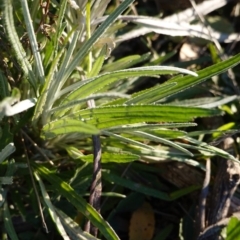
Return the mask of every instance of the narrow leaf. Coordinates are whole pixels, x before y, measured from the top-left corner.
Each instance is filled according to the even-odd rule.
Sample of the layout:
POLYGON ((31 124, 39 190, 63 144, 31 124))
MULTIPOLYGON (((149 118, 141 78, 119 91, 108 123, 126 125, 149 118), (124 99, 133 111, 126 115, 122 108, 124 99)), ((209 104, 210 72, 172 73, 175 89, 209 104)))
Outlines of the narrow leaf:
POLYGON ((38 72, 38 77, 42 85, 44 82, 44 71, 42 63, 42 61, 36 38, 36 36, 32 22, 28 6, 28 4, 27 0, 21 0, 21 3, 26 26, 28 33, 28 35, 32 49, 32 50, 36 63, 35 65, 38 72))
POLYGON ((109 63, 104 65, 102 70, 105 72, 111 72, 122 69, 126 69, 136 64, 140 63, 149 59, 151 54, 149 53, 145 54, 141 55, 143 56, 137 55, 133 55, 121 58, 122 59, 117 60, 112 63, 109 63))
POLYGON ((213 76, 220 74, 224 72, 228 69, 233 67, 240 63, 240 54, 238 54, 226 60, 206 68, 197 72, 198 76, 197 77, 187 76, 181 77, 183 76, 173 78, 166 83, 177 83, 177 85, 173 87, 164 93, 162 97, 169 97, 169 96, 182 91, 193 86, 198 84, 212 77, 213 76))
POLYGON ((229 222, 227 228, 227 236, 226 240, 233 240, 238 239, 238 238, 240 235, 240 222, 238 218, 236 217, 232 217, 229 222))
POLYGON ((86 55, 97 41, 106 31, 117 18, 134 0, 125 0, 117 7, 113 13, 109 15, 105 21, 101 24, 93 34, 91 38, 83 44, 80 50, 76 53, 74 58, 72 59, 71 63, 67 69, 66 69, 63 81, 69 77, 77 66, 79 65, 79 63, 86 55))
POLYGON ((70 236, 71 240, 101 240, 97 238, 82 230, 77 223, 68 216, 65 213, 58 209, 55 209, 65 229, 69 236, 70 236))
POLYGON ((51 172, 46 168, 42 166, 32 162, 32 165, 42 178, 44 178, 51 183, 51 184, 57 192, 63 196, 68 199, 69 202, 73 205, 90 220, 99 230, 106 238, 107 239, 116 240, 120 239, 118 237, 111 227, 94 208, 88 204, 85 200, 72 189, 69 185, 56 175, 51 172))
POLYGON ((134 191, 142 193, 147 195, 150 196, 167 201, 171 201, 171 199, 167 193, 150 188, 137 183, 130 180, 128 180, 118 176, 119 175, 114 174, 109 171, 106 170, 102 172, 103 178, 104 178, 110 182, 112 183, 112 182, 118 185, 125 187, 134 191))
POLYGON ((72 107, 77 105, 80 106, 80 104, 85 103, 89 100, 95 99, 96 100, 100 99, 113 98, 123 98, 128 99, 129 97, 129 95, 116 92, 112 92, 108 91, 110 92, 95 94, 93 94, 89 96, 78 100, 74 100, 66 104, 55 107, 48 111, 46 112, 51 113, 55 113, 54 116, 55 117, 60 117, 58 116, 62 114, 60 113, 58 113, 58 111, 65 110, 67 110, 72 107))
POLYGON ((81 110, 72 114, 67 115, 63 119, 73 118, 76 119, 80 119, 85 122, 94 125, 99 129, 108 129, 106 128, 127 124, 133 124, 143 122, 184 122, 193 120, 194 117, 204 117, 216 115, 221 113, 221 111, 213 109, 189 108, 171 106, 153 105, 131 105, 129 106, 114 106, 98 107, 93 109, 89 109, 81 110))
POLYGON ((0 71, 0 95, 1 99, 3 99, 10 96, 9 88, 7 79, 6 78, 4 74, 0 71))
POLYGON ((66 94, 67 92, 72 91, 66 98, 62 103, 63 104, 64 103, 72 100, 81 97, 81 98, 98 91, 104 87, 105 86, 120 80, 123 79, 135 77, 150 76, 155 76, 163 74, 173 74, 180 73, 189 74, 195 76, 197 76, 194 72, 184 69, 174 67, 164 66, 153 66, 149 67, 142 67, 122 70, 106 73, 96 77, 92 79, 86 80, 83 82, 78 82, 70 86, 63 89, 60 95, 66 94))
POLYGON ((64 228, 61 223, 60 219, 56 213, 55 209, 46 190, 44 185, 42 181, 36 172, 34 174, 37 181, 38 181, 41 191, 43 198, 44 201, 47 206, 47 208, 51 217, 55 224, 60 234, 64 240, 70 240, 70 239, 67 235, 67 234, 64 229, 64 228))
POLYGON ((99 130, 93 126, 85 123, 84 122, 80 120, 70 119, 61 119, 49 123, 43 126, 42 132, 42 136, 46 138, 52 138, 62 134, 79 133, 94 134, 98 134, 99 132, 99 130))
POLYGON ((98 75, 102 68, 104 61, 106 57, 107 51, 107 45, 105 44, 102 49, 99 55, 93 65, 91 71, 88 75, 87 77, 90 78, 98 75))
POLYGON ((127 188, 137 192, 142 193, 149 196, 155 197, 159 199, 161 199, 165 201, 171 201, 190 193, 200 188, 198 187, 200 186, 192 186, 179 190, 176 191, 169 194, 168 193, 153 189, 137 183, 127 179, 122 178, 115 174, 110 172, 109 170, 104 170, 102 173, 104 178, 110 182, 112 182, 116 184, 127 188))
POLYGON ((162 94, 163 95, 165 91, 169 91, 172 87, 177 85, 177 83, 176 83, 172 82, 174 83, 170 83, 162 84, 157 86, 140 92, 133 94, 131 99, 127 101, 126 100, 126 104, 148 104, 153 103, 157 101, 162 98, 162 94))
MULTIPOLYGON (((168 137, 170 135, 166 136, 165 133, 167 134, 167 128, 181 128, 197 126, 197 124, 195 123, 158 123, 154 124, 138 123, 139 124, 124 125, 122 126, 109 128, 108 131, 117 132, 126 132, 138 130, 151 130, 153 131, 157 129, 161 132, 160 128, 163 128, 164 134, 161 136, 168 137)), ((175 136, 171 136, 172 138, 179 137, 179 134, 178 136, 174 135, 175 136)))
POLYGON ((51 103, 49 103, 47 104, 47 98, 49 94, 49 90, 51 83, 53 79, 54 74, 57 68, 60 58, 62 55, 64 51, 64 47, 58 54, 55 58, 51 66, 49 73, 46 78, 45 82, 40 95, 37 102, 33 118, 33 124, 36 124, 40 117, 41 115, 45 119, 47 118, 46 115, 45 111, 49 108, 46 106, 51 103))
POLYGON ((13 49, 15 53, 17 59, 21 66, 24 73, 27 77, 35 92, 36 94, 37 90, 37 78, 34 74, 32 70, 31 64, 29 63, 27 59, 27 55, 20 41, 15 28, 13 14, 13 4, 11 0, 5 0, 4 3, 4 15, 7 33, 13 49))
POLYGON ((12 218, 9 211, 8 204, 6 201, 4 204, 3 210, 3 214, 4 226, 8 234, 11 239, 12 240, 18 240, 18 237, 15 231, 15 229, 12 222, 12 218))
MULTIPOLYGON (((232 155, 225 151, 221 149, 207 144, 207 143, 199 141, 195 139, 188 137, 184 137, 184 139, 192 143, 197 145, 196 148, 197 149, 211 153, 215 155, 217 155, 223 157, 223 158, 232 160, 237 162, 240 163, 238 159, 237 159, 232 155)), ((181 143, 181 145, 185 145, 183 144, 181 143)), ((189 146, 191 147, 190 144, 189 146)))
POLYGON ((15 151, 15 147, 13 143, 9 143, 0 153, 0 163, 3 161, 10 155, 15 151))
MULTIPOLYGON (((127 163, 132 162, 138 160, 139 160, 139 156, 134 154, 128 153, 111 153, 107 152, 102 154, 101 162, 104 163, 114 162, 117 163, 127 163)), ((79 156, 80 159, 87 162, 92 162, 93 160, 93 155, 91 154, 89 155, 79 156)))
POLYGON ((109 136, 110 136, 121 141, 131 145, 137 146, 142 148, 153 149, 155 148, 149 145, 147 145, 143 143, 136 141, 131 138, 129 138, 116 134, 106 131, 102 131, 103 134, 109 136))
POLYGON ((172 141, 167 140, 167 139, 156 136, 155 135, 140 131, 134 131, 136 132, 132 132, 131 134, 143 137, 152 141, 159 142, 173 147, 174 148, 178 149, 178 150, 183 152, 190 156, 193 156, 193 154, 189 151, 186 149, 182 147, 176 143, 172 141))

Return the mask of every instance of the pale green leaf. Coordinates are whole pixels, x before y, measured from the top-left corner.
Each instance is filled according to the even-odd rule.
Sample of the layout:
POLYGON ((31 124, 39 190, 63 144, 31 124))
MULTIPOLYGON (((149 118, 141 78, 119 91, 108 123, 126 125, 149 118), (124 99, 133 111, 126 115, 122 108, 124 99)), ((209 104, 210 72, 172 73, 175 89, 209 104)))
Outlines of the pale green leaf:
POLYGON ((111 72, 122 69, 126 69, 136 64, 140 63, 149 59, 150 55, 150 53, 145 53, 147 54, 139 55, 133 55, 125 57, 122 58, 111 63, 105 64, 102 69, 103 72, 111 72))
POLYGON ((177 83, 177 85, 173 87, 164 93, 162 97, 169 97, 169 96, 177 93, 189 88, 202 82, 212 77, 213 76, 220 74, 224 72, 228 69, 233 67, 240 63, 240 54, 238 54, 226 60, 206 68, 197 72, 198 76, 197 77, 187 76, 181 77, 183 76, 177 77, 175 77, 168 81, 166 82, 169 83, 177 83))
POLYGON ((4 16, 7 33, 13 49, 15 53, 17 59, 20 64, 25 75, 27 77, 35 92, 36 94, 37 92, 37 87, 38 89, 37 82, 38 84, 37 78, 33 73, 31 64, 28 62, 27 55, 20 41, 14 24, 13 11, 13 4, 11 0, 4 0, 4 16))
POLYGON ((178 150, 183 152, 190 156, 194 156, 193 155, 192 153, 175 142, 168 140, 167 139, 156 136, 155 135, 140 131, 135 131, 130 134, 140 136, 147 139, 151 141, 158 142, 168 145, 174 148, 178 149, 178 150))
POLYGON ((74 56, 70 64, 66 69, 64 76, 62 80, 64 81, 69 77, 79 64, 79 63, 86 55, 91 49, 98 40, 107 30, 118 17, 134 0, 125 0, 112 12, 102 24, 98 27, 89 40, 84 43, 81 47, 81 48, 74 56))
POLYGON ((85 155, 80 151, 80 150, 73 146, 66 145, 66 147, 64 144, 63 148, 65 148, 68 153, 69 156, 74 159, 78 159, 82 157, 83 156, 85 155))
POLYGON ((92 67, 91 71, 88 75, 87 78, 90 78, 98 75, 102 68, 104 61, 106 57, 107 51, 107 45, 105 44, 102 48, 102 49, 99 55, 95 61, 92 67))
POLYGON ((4 161, 8 156, 12 154, 15 150, 16 149, 13 143, 9 143, 8 145, 4 147, 4 148, 0 153, 0 163, 4 161))
POLYGON ((55 56, 56 56, 58 51, 58 46, 59 48, 58 42, 61 36, 62 32, 64 28, 64 24, 63 23, 65 14, 64 14, 66 9, 67 3, 69 1, 65 0, 62 0, 60 6, 60 8, 58 14, 56 26, 56 34, 54 34, 53 39, 54 45, 53 43, 54 49, 53 53, 54 55, 55 56))
MULTIPOLYGON (((107 153, 103 153, 101 157, 101 162, 104 163, 114 162, 117 163, 127 163, 132 162, 138 160, 139 160, 139 156, 134 154, 128 153, 122 153, 124 152, 118 153, 113 153, 105 152, 107 153)), ((80 159, 87 162, 93 162, 93 155, 91 154, 89 155, 79 156, 80 159)))
MULTIPOLYGON (((156 129, 152 128, 154 129, 149 129, 144 132, 148 133, 156 135, 155 136, 167 139, 174 139, 179 137, 183 137, 187 135, 187 132, 182 131, 178 130, 173 130, 165 128, 158 128, 160 129, 154 128, 156 129)), ((190 124, 189 126, 191 126, 190 124)))
MULTIPOLYGON (((51 65, 50 71, 45 80, 45 82, 40 95, 37 102, 35 109, 34 115, 33 116, 33 120, 32 120, 34 125, 36 124, 40 117, 41 115, 42 117, 42 123, 43 125, 46 120, 47 122, 47 116, 46 112, 51 105, 52 101, 53 100, 51 98, 51 102, 47 102, 47 99, 49 99, 49 96, 50 86, 53 85, 52 82, 54 80, 55 72, 56 71, 61 57, 64 52, 64 48, 62 48, 62 50, 58 52, 58 54, 53 61, 51 65)), ((55 96, 55 92, 52 97, 52 98, 55 96)))
POLYGON ((160 85, 159 85, 155 87, 145 90, 138 92, 132 95, 132 98, 126 101, 125 103, 129 105, 132 104, 148 104, 153 103, 157 101, 162 98, 162 93, 163 95, 165 91, 169 91, 172 87, 177 85, 177 83, 168 83, 160 85))
POLYGON ((1 184, 10 185, 13 183, 13 177, 0 177, 0 184, 3 185, 1 184))
POLYGON ((78 119, 90 124, 95 125, 99 129, 107 129, 110 127, 118 126, 128 124, 133 124, 143 122, 184 122, 193 120, 196 117, 204 117, 216 115, 221 113, 221 111, 212 109, 192 108, 170 106, 154 105, 132 105, 128 106, 113 106, 99 107, 92 109, 87 109, 78 111, 72 114, 67 115, 61 119, 66 119, 71 118, 78 119))
MULTIPOLYGON (((157 130, 161 132, 161 129, 159 128, 181 128, 197 126, 197 124, 195 123, 160 123, 154 124, 140 123, 136 123, 138 124, 124 125, 116 127, 109 128, 108 131, 117 132, 128 132, 138 130, 149 130, 153 131, 157 129, 157 130)), ((171 137, 168 135, 166 136, 168 130, 166 129, 164 129, 162 133, 158 133, 162 136, 167 137, 171 137)), ((179 134, 178 136, 174 135, 175 136, 170 136, 174 138, 176 137, 179 137, 179 134)), ((154 133, 157 134, 157 132, 154 133)))
POLYGON ((238 218, 236 217, 232 217, 229 222, 227 228, 227 236, 226 240, 234 240, 238 239, 238 238, 240 235, 240 222, 238 218))
MULTIPOLYGON (((196 145, 196 147, 194 147, 200 151, 202 150, 203 151, 211 153, 211 154, 220 156, 226 159, 229 159, 235 161, 239 163, 239 160, 237 159, 232 155, 225 151, 221 149, 207 144, 207 143, 199 141, 195 139, 188 137, 184 137, 184 139, 196 145)), ((186 146, 186 145, 182 143, 178 143, 181 144, 179 145, 186 146)), ((191 148, 194 146, 189 145, 189 148, 191 148)))
POLYGON ((117 98, 123 98, 128 99, 129 97, 129 95, 116 92, 109 92, 111 91, 103 93, 89 95, 89 96, 78 100, 74 100, 66 104, 55 107, 48 111, 50 113, 55 113, 53 117, 61 115, 57 112, 63 110, 67 110, 72 107, 77 105, 80 106, 80 104, 86 103, 88 100, 92 100, 92 99, 96 100, 100 99, 117 98))
POLYGON ((194 72, 184 69, 174 67, 164 66, 152 66, 150 67, 141 67, 121 70, 113 72, 105 73, 101 75, 91 79, 86 80, 83 82, 78 82, 67 87, 61 91, 60 95, 62 95, 72 91, 66 98, 62 103, 63 104, 77 98, 81 98, 85 97, 90 94, 94 93, 100 90, 105 87, 105 86, 120 80, 123 79, 135 77, 148 76, 156 76, 162 74, 171 74, 182 73, 189 74, 195 76, 197 76, 194 72))
POLYGON ((61 119, 49 123, 43 126, 42 132, 42 136, 48 139, 48 138, 52 138, 62 134, 79 133, 94 134, 98 134, 99 132, 100 131, 93 126, 88 124, 87 124, 80 120, 70 119, 61 119))
MULTIPOLYGON (((155 163, 167 161, 174 161, 183 162, 192 166, 202 168, 200 169, 205 169, 205 167, 197 161, 189 158, 187 154, 181 152, 174 149, 167 149, 165 148, 163 149, 159 147, 155 147, 154 149, 141 148, 139 147, 126 145, 125 143, 119 144, 121 143, 117 143, 117 147, 107 146, 102 149, 105 151, 109 151, 118 153, 122 151, 123 148, 125 152, 126 151, 127 151, 133 154, 141 156, 141 161, 144 161, 150 163, 155 163)), ((183 147, 187 148, 187 145, 183 147)))
POLYGON ((128 144, 131 144, 135 146, 141 147, 142 148, 153 149, 155 148, 149 145, 147 145, 143 143, 136 141, 131 138, 129 138, 116 134, 106 131, 102 131, 103 134, 114 138, 119 140, 120 141, 124 142, 128 144))
MULTIPOLYGON (((232 96, 224 97, 210 97, 202 98, 190 99, 179 101, 174 102, 174 105, 177 106, 189 106, 205 108, 213 108, 218 107, 224 104, 226 104, 239 98, 235 95, 232 96)), ((164 104, 167 105, 172 105, 172 103, 168 103, 170 104, 164 104)))
POLYGON ((29 10, 27 0, 21 0, 22 9, 23 11, 23 15, 25 20, 26 28, 28 33, 29 41, 31 45, 32 52, 35 59, 36 64, 35 65, 38 74, 37 75, 39 80, 41 84, 43 84, 45 79, 44 78, 45 74, 44 73, 44 69, 42 63, 42 61, 36 38, 36 36, 29 10))
POLYGON ((58 209, 55 209, 55 210, 61 221, 66 231, 71 238, 71 240, 101 240, 97 238, 82 230, 77 223, 68 216, 65 213, 58 209))
POLYGON ((58 98, 58 93, 62 87, 65 83, 67 79, 64 79, 64 75, 67 67, 71 64, 72 56, 76 47, 77 43, 79 39, 80 32, 78 29, 74 29, 70 34, 69 32, 68 38, 72 40, 71 41, 67 50, 66 55, 65 55, 58 72, 56 76, 56 80, 53 85, 52 83, 51 89, 51 93, 54 94, 53 97, 50 95, 52 98, 53 99, 52 102, 58 98))
POLYGON ((10 159, 9 161, 8 159, 7 169, 5 173, 5 176, 12 177, 18 168, 27 168, 27 164, 25 163, 15 163, 15 160, 14 159, 10 159))

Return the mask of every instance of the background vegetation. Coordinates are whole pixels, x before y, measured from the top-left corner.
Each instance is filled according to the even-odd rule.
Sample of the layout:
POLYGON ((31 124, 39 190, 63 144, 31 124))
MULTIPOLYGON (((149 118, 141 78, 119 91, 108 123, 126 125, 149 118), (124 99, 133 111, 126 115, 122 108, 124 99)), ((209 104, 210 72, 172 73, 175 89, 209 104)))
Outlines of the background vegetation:
MULTIPOLYGON (((0 171, 1 239, 168 239, 194 239, 195 212, 206 169, 206 161, 211 160, 213 183, 219 157, 238 162, 239 148, 239 67, 240 57, 238 40, 240 5, 237 1, 199 1, 210 5, 201 5, 196 9, 195 1, 150 1, 119 1, 97 0, 88 1, 46 0, 20 1, 2 0, 0 14, 0 140, 0 171), (226 138, 231 142, 229 149, 219 144, 226 138), (190 12, 184 12, 187 7, 190 12)), ((236 239, 232 234, 240 223, 234 218, 222 233, 225 239, 236 239)), ((239 201, 237 192, 234 199, 238 207, 239 201)))

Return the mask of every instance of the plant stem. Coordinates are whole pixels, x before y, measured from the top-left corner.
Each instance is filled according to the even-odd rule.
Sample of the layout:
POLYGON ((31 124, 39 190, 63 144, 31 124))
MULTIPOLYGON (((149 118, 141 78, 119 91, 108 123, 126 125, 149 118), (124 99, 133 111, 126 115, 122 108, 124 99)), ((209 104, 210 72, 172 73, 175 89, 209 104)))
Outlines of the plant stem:
MULTIPOLYGON (((102 155, 100 136, 98 135, 94 135, 92 136, 93 148, 93 175, 92 182, 90 190, 89 204, 93 206, 99 213, 100 211, 100 202, 102 189, 101 176, 101 153, 102 155)), ((91 20, 90 16, 91 6, 91 0, 88 0, 86 7, 86 22, 87 34, 87 38, 90 39, 91 35, 91 20)), ((85 231, 90 232, 96 237, 98 232, 98 230, 95 226, 91 225, 90 221, 88 221, 85 227, 85 231)), ((88 55, 88 67, 87 71, 89 75, 92 69, 92 52, 90 51, 88 55)), ((90 99, 87 103, 90 108, 95 108, 95 101, 90 99)))
POLYGON ((199 235, 206 227, 205 228, 206 220, 206 210, 207 198, 209 191, 209 187, 211 175, 211 162, 209 158, 207 158, 206 161, 206 168, 205 177, 200 195, 199 202, 199 211, 198 222, 197 231, 198 231, 197 235, 199 235))

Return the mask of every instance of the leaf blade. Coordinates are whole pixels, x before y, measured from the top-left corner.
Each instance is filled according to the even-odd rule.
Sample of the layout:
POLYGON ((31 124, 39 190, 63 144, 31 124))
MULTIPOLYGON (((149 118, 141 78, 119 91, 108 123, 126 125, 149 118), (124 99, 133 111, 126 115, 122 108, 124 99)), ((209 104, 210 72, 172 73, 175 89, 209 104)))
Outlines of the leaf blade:
POLYGON ((37 164, 32 162, 33 163, 31 163, 35 170, 38 172, 40 176, 44 178, 54 186, 57 192, 58 192, 63 196, 67 198, 69 202, 73 205, 89 219, 100 231, 107 239, 118 240, 119 240, 119 238, 111 227, 94 208, 88 204, 85 200, 72 189, 70 185, 69 185, 46 168, 37 164))

